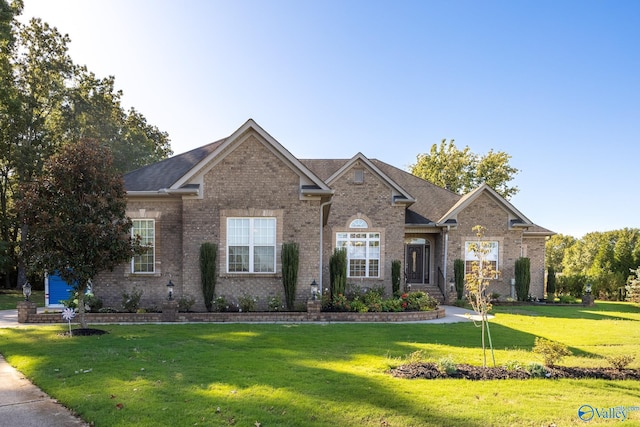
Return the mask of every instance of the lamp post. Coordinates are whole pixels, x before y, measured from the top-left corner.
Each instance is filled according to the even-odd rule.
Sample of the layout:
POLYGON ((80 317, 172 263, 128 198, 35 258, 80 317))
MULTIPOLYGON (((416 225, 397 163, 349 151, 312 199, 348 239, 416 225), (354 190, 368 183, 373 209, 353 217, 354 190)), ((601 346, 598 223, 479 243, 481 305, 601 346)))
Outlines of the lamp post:
POLYGON ((589 296, 590 295, 592 291, 592 287, 591 283, 587 283, 586 286, 586 292, 589 296))
POLYGON ((312 283, 310 284, 312 297, 312 300, 317 300, 317 295, 319 291, 319 286, 314 279, 312 283))
POLYGON ((168 283, 167 282, 168 294, 168 299, 169 301, 173 300, 174 284, 171 279, 170 279, 168 283))
POLYGON ((22 291, 25 298, 25 301, 29 301, 30 296, 32 292, 32 288, 29 282, 27 280, 22 287, 22 291))

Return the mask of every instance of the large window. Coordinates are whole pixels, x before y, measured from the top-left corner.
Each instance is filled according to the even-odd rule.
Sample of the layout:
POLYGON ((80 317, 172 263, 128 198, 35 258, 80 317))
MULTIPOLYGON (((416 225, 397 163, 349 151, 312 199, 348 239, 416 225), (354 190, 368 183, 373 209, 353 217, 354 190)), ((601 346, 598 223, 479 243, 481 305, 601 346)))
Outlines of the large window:
MULTIPOLYGON (((478 244, 482 246, 488 251, 484 257, 485 262, 490 263, 494 271, 498 271, 499 249, 499 245, 497 241, 483 241, 478 244)), ((476 252, 470 249, 471 245, 479 242, 465 242, 465 274, 469 274, 472 273, 472 268, 473 262, 477 262, 480 258, 476 252)))
POLYGON ((132 273, 153 273, 155 270, 155 221, 152 219, 132 219, 133 226, 132 229, 132 234, 133 238, 140 237, 140 243, 144 248, 144 252, 138 255, 135 255, 132 260, 132 273))
POLYGON ((347 276, 351 278, 356 277, 380 277, 380 232, 342 232, 336 234, 336 248, 346 248, 348 267, 347 276))
POLYGON ((228 272, 257 273, 275 273, 276 233, 276 218, 227 218, 227 236, 228 272))

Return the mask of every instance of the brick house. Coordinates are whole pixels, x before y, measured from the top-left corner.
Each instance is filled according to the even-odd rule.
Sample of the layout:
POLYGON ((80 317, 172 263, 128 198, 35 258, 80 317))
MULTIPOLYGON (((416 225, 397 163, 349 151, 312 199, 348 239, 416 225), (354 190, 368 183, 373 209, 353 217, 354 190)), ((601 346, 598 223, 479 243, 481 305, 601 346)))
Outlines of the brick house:
POLYGON ((216 293, 232 300, 244 295, 256 297, 263 309, 269 296, 284 296, 281 273, 280 250, 283 242, 297 242, 300 248, 300 259, 297 301, 305 302, 310 294, 310 283, 315 280, 325 289, 329 287, 329 259, 335 247, 348 247, 348 282, 365 287, 384 286, 391 294, 391 262, 401 259, 407 282, 413 290, 423 289, 442 301, 449 297, 455 258, 472 262, 473 256, 465 250, 467 243, 476 239, 472 227, 479 224, 487 228, 485 239, 491 242, 492 251, 488 256, 503 274, 489 288, 503 297, 512 296, 511 282, 516 258, 525 256, 531 259, 531 295, 542 298, 544 293, 544 262, 545 238, 554 233, 533 223, 506 200, 485 184, 462 197, 378 160, 369 159, 360 153, 347 160, 298 160, 253 120, 249 120, 229 137, 126 174, 127 214, 134 222, 134 230, 150 248, 145 253, 94 280, 94 292, 109 306, 118 306, 123 292, 143 290, 142 305, 158 305, 167 297, 167 281, 173 281, 176 297, 189 296, 196 298, 194 309, 204 310, 199 267, 200 246, 205 242, 217 243, 219 267, 216 293))

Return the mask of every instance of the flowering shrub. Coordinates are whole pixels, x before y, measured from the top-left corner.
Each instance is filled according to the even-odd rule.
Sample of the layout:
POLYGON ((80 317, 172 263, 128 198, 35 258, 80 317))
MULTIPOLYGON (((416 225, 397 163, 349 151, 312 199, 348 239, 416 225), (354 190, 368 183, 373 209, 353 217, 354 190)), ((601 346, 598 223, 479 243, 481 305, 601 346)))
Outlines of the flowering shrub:
POLYGON ((256 306, 258 299, 257 297, 253 297, 249 295, 245 294, 243 294, 243 296, 239 298, 239 303, 240 311, 245 312, 251 312, 256 310, 256 306))
POLYGON ((283 310, 284 308, 280 297, 276 295, 277 296, 271 296, 268 301, 268 309, 270 312, 274 312, 283 310))
POLYGON ((438 304, 436 300, 424 292, 418 291, 404 293, 400 297, 384 298, 378 290, 371 290, 363 294, 350 297, 340 294, 332 299, 329 295, 323 296, 322 307, 323 311, 342 311, 365 312, 390 312, 413 311, 427 311, 434 310, 438 304))
POLYGON ((214 297, 212 304, 212 311, 215 312, 225 312, 230 311, 230 305, 228 301, 226 300, 224 296, 216 296, 218 297, 214 297))

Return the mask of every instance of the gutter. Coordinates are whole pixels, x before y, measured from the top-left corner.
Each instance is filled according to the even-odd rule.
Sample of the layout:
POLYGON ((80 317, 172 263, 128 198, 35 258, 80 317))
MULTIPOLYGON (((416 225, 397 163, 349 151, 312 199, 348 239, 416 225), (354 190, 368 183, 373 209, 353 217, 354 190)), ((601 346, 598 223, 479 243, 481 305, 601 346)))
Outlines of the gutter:
POLYGON ((322 203, 321 202, 319 215, 320 219, 319 227, 320 237, 319 242, 320 240, 319 264, 319 277, 320 295, 322 295, 323 287, 323 223, 324 217, 323 213, 324 207, 329 205, 333 202, 330 200, 326 202, 322 203))

